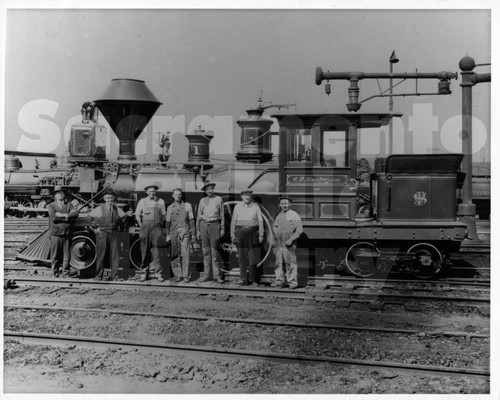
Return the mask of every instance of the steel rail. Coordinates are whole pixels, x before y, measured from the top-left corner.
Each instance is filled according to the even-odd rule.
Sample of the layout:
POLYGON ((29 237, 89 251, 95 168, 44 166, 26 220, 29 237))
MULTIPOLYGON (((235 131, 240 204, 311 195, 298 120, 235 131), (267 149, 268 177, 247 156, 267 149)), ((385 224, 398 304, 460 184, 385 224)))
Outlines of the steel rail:
MULTIPOLYGON (((315 286, 315 282, 318 281, 319 283, 326 282, 326 284, 320 285, 328 287, 335 284, 335 282, 352 282, 355 284, 360 285, 371 282, 376 283, 404 284, 409 283, 428 285, 444 286, 449 285, 486 287, 490 287, 491 281, 490 279, 471 278, 452 278, 440 280, 401 279, 389 276, 386 278, 365 278, 336 275, 327 275, 319 277, 315 276, 309 277, 308 286, 315 286)), ((18 261, 15 265, 10 261, 4 262, 4 270, 20 270, 18 271, 40 268, 42 268, 48 272, 50 272, 50 268, 42 265, 38 265, 34 262, 18 261)), ((489 270, 491 268, 485 268, 489 270)))
POLYGON ((17 235, 28 236, 38 234, 43 232, 48 229, 45 227, 41 228, 35 227, 27 227, 17 228, 13 229, 7 226, 4 230, 4 236, 7 238, 11 237, 15 237, 17 235))
POLYGON ((490 334, 479 334, 460 331, 441 331, 443 330, 424 332, 420 330, 415 330, 391 328, 380 328, 376 327, 333 324, 307 323, 253 319, 248 319, 199 315, 170 314, 166 313, 149 312, 125 310, 108 309, 79 308, 47 306, 29 306, 4 304, 4 310, 11 309, 49 311, 78 312, 89 313, 100 313, 135 316, 148 316, 162 318, 203 321, 214 320, 221 322, 262 325, 270 326, 321 329, 346 330, 366 331, 384 333, 399 333, 411 335, 424 333, 428 336, 463 337, 471 338, 490 339, 490 334))
POLYGON ((352 282, 357 286, 368 283, 401 284, 407 284, 434 285, 436 286, 445 285, 489 287, 490 283, 490 280, 469 279, 471 281, 462 280, 455 278, 444 280, 429 280, 407 279, 401 279, 386 277, 388 278, 365 278, 330 275, 331 276, 319 277, 311 277, 309 281, 323 281, 330 282, 328 281, 339 282, 352 282))
MULTIPOLYGON (((342 290, 322 291, 320 296, 317 291, 313 291, 309 292, 303 289, 279 289, 259 288, 251 289, 219 285, 209 286, 194 283, 187 285, 173 285, 169 283, 154 283, 149 280, 146 284, 137 282, 126 281, 122 282, 92 281, 84 281, 77 279, 49 279, 26 277, 9 277, 9 279, 13 279, 18 283, 22 283, 26 285, 47 286, 58 286, 61 288, 88 287, 96 289, 102 289, 106 288, 117 290, 123 289, 144 290, 166 290, 174 292, 194 292, 200 294, 210 294, 251 297, 260 297, 264 298, 269 297, 290 298, 302 300, 310 300, 318 297, 323 301, 335 302, 335 300, 322 297, 329 296, 338 295, 340 299, 345 299, 345 296, 360 297, 366 299, 399 299, 435 301, 491 303, 489 298, 482 298, 451 296, 418 295, 393 294, 366 292, 354 292, 351 290, 342 290)), ((3 280, 7 280, 6 276, 3 280)))
MULTIPOLYGON (((492 282, 488 279, 469 279, 471 280, 453 278, 449 280, 420 280, 408 279, 408 280, 389 278, 384 279, 366 278, 362 278, 339 276, 334 275, 329 277, 309 277, 307 287, 315 287, 316 283, 327 282, 319 287, 333 288, 332 285, 339 286, 351 281, 355 288, 361 288, 371 283, 377 284, 378 283, 386 285, 382 287, 377 287, 377 289, 392 288, 398 284, 408 284, 425 285, 430 287, 430 289, 442 289, 445 285, 447 289, 454 289, 453 285, 459 287, 465 286, 483 288, 490 288, 492 282)), ((50 268, 33 264, 11 264, 7 261, 4 265, 4 271, 29 271, 33 269, 42 269, 48 273, 51 273, 50 268)), ((403 288, 407 290, 412 288, 403 288)))
POLYGON ((53 343, 63 344, 70 343, 82 343, 86 345, 90 343, 100 345, 117 345, 123 347, 139 348, 151 350, 176 351, 202 353, 219 356, 269 360, 267 361, 288 362, 328 363, 381 368, 388 368, 422 372, 441 373, 449 375, 460 374, 458 375, 490 376, 489 370, 445 367, 439 366, 400 363, 390 362, 351 359, 335 357, 299 355, 283 353, 273 353, 261 351, 242 350, 223 348, 202 346, 169 344, 146 344, 143 342, 119 339, 109 339, 93 337, 85 337, 65 335, 45 334, 40 334, 29 332, 4 331, 4 339, 16 339, 23 342, 30 342, 30 339, 35 342, 46 345, 53 343))

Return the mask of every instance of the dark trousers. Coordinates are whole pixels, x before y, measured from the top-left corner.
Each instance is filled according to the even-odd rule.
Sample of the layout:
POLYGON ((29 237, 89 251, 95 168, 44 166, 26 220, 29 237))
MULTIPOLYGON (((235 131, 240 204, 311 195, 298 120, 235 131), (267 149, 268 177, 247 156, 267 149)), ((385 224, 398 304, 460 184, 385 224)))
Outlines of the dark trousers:
POLYGON ((119 262, 118 242, 117 237, 117 231, 107 232, 101 231, 101 233, 96 236, 97 256, 96 267, 96 277, 103 278, 104 272, 104 261, 107 249, 109 249, 109 256, 110 260, 109 264, 111 271, 110 279, 115 279, 118 270, 119 262))
POLYGON ((58 277, 61 272, 64 275, 69 275, 70 269, 69 265, 70 257, 70 238, 68 235, 64 236, 59 236, 51 235, 50 242, 51 266, 53 275, 58 277))
POLYGON ((220 268, 221 262, 221 257, 218 250, 220 241, 220 230, 221 226, 220 222, 214 222, 208 223, 202 220, 200 223, 200 232, 204 262, 204 276, 209 277, 212 270, 213 279, 221 278, 220 268))
POLYGON ((187 229, 183 228, 178 228, 171 231, 171 253, 170 251, 171 266, 173 273, 175 277, 189 278, 189 270, 190 256, 189 252, 190 238, 190 234, 187 229))
POLYGON ((244 227, 236 226, 235 229, 236 244, 238 249, 238 257, 240 273, 240 279, 244 282, 255 282, 256 278, 256 268, 258 261, 258 227, 244 227), (248 272, 248 280, 247 277, 247 270, 248 272))
POLYGON ((147 278, 148 278, 150 274, 156 274, 158 275, 162 273, 162 269, 160 263, 160 251, 159 247, 162 236, 163 229, 160 223, 147 221, 142 223, 140 230, 140 236, 142 259, 140 270, 142 275, 147 278))

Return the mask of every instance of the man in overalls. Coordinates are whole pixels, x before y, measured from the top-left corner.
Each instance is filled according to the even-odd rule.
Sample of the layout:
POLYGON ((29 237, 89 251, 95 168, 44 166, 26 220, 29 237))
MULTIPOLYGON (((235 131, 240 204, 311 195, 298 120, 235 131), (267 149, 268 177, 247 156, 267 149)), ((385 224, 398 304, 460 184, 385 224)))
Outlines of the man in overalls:
POLYGON ((64 278, 69 277, 70 267, 70 229, 74 218, 78 216, 78 212, 71 203, 67 201, 65 193, 61 186, 55 186, 54 191, 54 201, 48 205, 49 223, 49 227, 51 235, 50 240, 50 249, 52 272, 56 278, 60 275, 64 278))
POLYGON ((191 204, 183 201, 182 200, 183 191, 179 188, 173 190, 172 196, 175 201, 167 207, 166 222, 167 241, 171 240, 171 248, 170 255, 172 271, 175 277, 174 282, 181 282, 183 279, 187 284, 189 281, 189 267, 190 259, 189 248, 191 241, 194 237, 195 233, 195 227, 193 210, 191 204))
POLYGON ((165 205, 164 201, 156 196, 156 192, 159 188, 158 185, 149 185, 144 188, 148 196, 140 200, 137 206, 135 214, 138 223, 140 227, 140 235, 142 259, 140 270, 141 274, 140 282, 147 281, 153 273, 158 280, 163 283, 162 269, 160 263, 160 252, 159 247, 163 232, 163 224, 166 214, 165 205))
POLYGON ((107 250, 109 253, 111 272, 108 280, 112 281, 117 278, 117 274, 119 263, 118 238, 118 226, 120 221, 133 215, 132 209, 126 213, 120 208, 116 206, 115 201, 116 197, 114 191, 110 188, 108 188, 102 193, 104 204, 97 207, 90 213, 88 217, 91 223, 91 227, 94 231, 96 238, 97 255, 96 268, 96 276, 94 279, 100 281, 104 279, 104 261, 107 250))
POLYGON ((273 227, 276 239, 276 246, 275 253, 276 257, 275 274, 275 282, 270 286, 277 287, 284 287, 288 284, 290 289, 294 289, 298 287, 297 274, 298 276, 298 270, 296 250, 296 241, 303 232, 302 222, 300 216, 294 211, 290 209, 291 199, 287 197, 282 197, 278 200, 281 211, 276 218, 273 227), (285 268, 286 274, 283 270, 283 264, 285 264, 285 268))
POLYGON ((204 273, 197 282, 206 282, 211 280, 210 276, 219 283, 224 283, 224 279, 220 269, 221 265, 221 257, 218 248, 219 248, 220 238, 224 236, 224 210, 223 201, 221 197, 214 194, 214 190, 215 184, 207 181, 202 188, 206 196, 201 199, 198 206, 197 221, 197 237, 202 243, 202 249, 204 260, 204 273))

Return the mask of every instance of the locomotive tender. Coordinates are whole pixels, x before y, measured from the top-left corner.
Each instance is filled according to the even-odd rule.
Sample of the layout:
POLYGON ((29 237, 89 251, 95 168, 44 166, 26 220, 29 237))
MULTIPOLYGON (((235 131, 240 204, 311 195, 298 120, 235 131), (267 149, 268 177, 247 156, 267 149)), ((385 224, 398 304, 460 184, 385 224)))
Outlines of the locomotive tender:
MULTIPOLYGON (((135 154, 135 141, 161 104, 142 80, 114 79, 102 95, 92 103, 85 103, 82 111, 83 123, 72 127, 69 152, 61 167, 71 179, 63 183, 83 207, 99 198, 99 193, 109 185, 116 191, 118 204, 133 206, 145 195, 142 188, 153 183, 160 187, 158 194, 169 204, 173 188, 181 187, 187 200, 196 208, 203 194, 201 188, 206 180, 216 183, 216 191, 224 199, 227 224, 241 190, 248 187, 253 189, 255 202, 261 207, 265 221, 265 240, 261 249, 260 264, 263 276, 272 275, 274 266, 272 223, 279 210, 278 198, 285 194, 293 200, 292 207, 303 219, 304 233, 299 240, 299 277, 323 276, 341 269, 362 278, 399 269, 423 278, 437 274, 466 236, 466 225, 457 221, 457 191, 463 177, 459 170, 463 154, 395 155, 377 159, 372 167, 359 153, 358 135, 364 128, 379 128, 388 124, 396 114, 287 114, 271 115, 279 121, 279 154, 274 156, 271 149, 271 120, 263 115, 266 106, 248 110, 248 116, 236 122, 241 127, 240 148, 234 161, 222 164, 209 159, 209 145, 212 137, 200 129, 187 136, 189 143, 189 159, 181 166, 168 162, 169 140, 161 140, 163 151, 157 163, 138 163, 135 154), (119 139, 119 154, 115 161, 107 161, 102 138, 105 129, 96 122, 98 108, 119 139)), ((90 268, 95 261, 95 241, 84 213, 76 220, 71 250, 71 266, 80 269, 90 268)), ((121 264, 130 262, 131 269, 140 264, 140 248, 136 235, 123 232, 121 264)), ((46 232, 20 253, 19 258, 30 260, 48 260, 48 251, 44 244, 48 237, 46 232)), ((226 271, 237 270, 237 253, 227 234, 220 242, 226 271)), ((201 260, 201 252, 193 245, 193 259, 201 260)))

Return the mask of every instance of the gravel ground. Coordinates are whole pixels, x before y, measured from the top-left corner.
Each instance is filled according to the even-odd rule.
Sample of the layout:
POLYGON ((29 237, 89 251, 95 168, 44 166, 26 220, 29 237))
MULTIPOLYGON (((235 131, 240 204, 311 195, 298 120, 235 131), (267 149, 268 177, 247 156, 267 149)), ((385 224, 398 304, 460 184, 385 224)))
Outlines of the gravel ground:
POLYGON ((159 393, 287 393, 372 394, 391 393, 395 394, 408 393, 434 394, 457 393, 488 393, 489 380, 484 378, 433 376, 427 374, 403 373, 390 370, 378 370, 371 368, 356 368, 339 366, 326 363, 317 365, 283 364, 256 360, 238 359, 225 360, 219 358, 198 356, 194 358, 178 355, 169 355, 114 349, 84 349, 71 346, 60 347, 34 346, 6 341, 4 355, 7 362, 4 374, 5 382, 4 390, 8 393, 159 393))
MULTIPOLYGON (((36 288, 5 291, 4 304, 85 308, 111 308, 177 314, 193 314, 217 317, 228 317, 410 329, 422 331, 416 335, 392 335, 354 331, 265 327, 245 324, 227 324, 211 319, 205 322, 169 320, 155 317, 125 317, 112 314, 106 315, 56 312, 4 311, 4 329, 119 338, 129 340, 142 338, 146 342, 212 345, 216 347, 245 348, 252 350, 279 351, 342 357, 487 369, 489 362, 489 340, 454 338, 430 335, 435 331, 460 331, 489 334, 489 307, 443 307, 434 303, 409 311, 398 305, 386 306, 384 310, 372 310, 364 304, 351 304, 349 308, 316 300, 300 301, 271 298, 264 300, 234 297, 158 292, 124 291, 107 288, 103 290, 36 288)), ((4 342, 4 393, 157 393, 208 394, 212 393, 261 394, 488 394, 490 381, 487 377, 451 376, 367 367, 356 367, 327 363, 307 365, 232 358, 225 358, 196 354, 161 353, 115 346, 75 345, 47 346, 21 343, 6 338, 4 342)), ((465 254, 461 264, 482 267, 490 265, 490 255, 471 255, 465 254)), ((474 274, 481 277, 490 275, 488 271, 474 274)))

